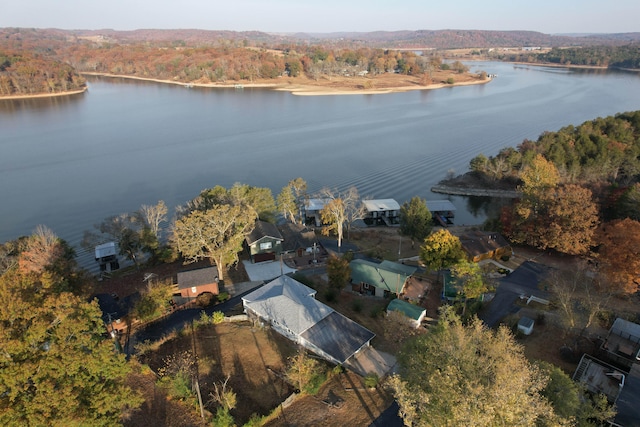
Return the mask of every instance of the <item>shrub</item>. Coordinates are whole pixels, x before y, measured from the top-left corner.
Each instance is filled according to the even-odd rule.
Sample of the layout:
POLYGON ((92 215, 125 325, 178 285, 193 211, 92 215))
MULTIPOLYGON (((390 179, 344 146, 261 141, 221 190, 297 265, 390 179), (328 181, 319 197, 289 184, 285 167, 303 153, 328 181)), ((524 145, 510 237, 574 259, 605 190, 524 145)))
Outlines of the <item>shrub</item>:
MULTIPOLYGON (((243 426, 244 427, 259 427, 263 426, 266 422, 266 417, 258 415, 259 414, 253 413, 250 418, 243 426)), ((279 407, 275 409, 279 410, 279 407)))
POLYGON ((379 382, 379 378, 377 374, 375 373, 369 373, 364 379, 365 386, 368 388, 376 388, 379 382))
POLYGON ((217 298, 219 302, 223 302, 229 300, 230 298, 230 294, 227 292, 221 292, 217 297, 217 298))
POLYGON ((224 313, 220 311, 216 311, 211 314, 212 323, 215 325, 222 323, 224 321, 225 317, 224 313))
POLYGON ((304 388, 305 392, 310 395, 316 395, 327 378, 326 372, 323 368, 320 372, 316 372, 311 378, 307 384, 304 388))
POLYGON ((354 300, 352 304, 352 308, 355 312, 359 313, 361 312, 363 308, 363 304, 362 301, 358 300, 354 300))
POLYGON ((455 81, 454 80, 452 77, 449 77, 446 82, 448 84, 454 84, 455 81))
POLYGON ((383 307, 381 306, 375 305, 377 306, 372 307, 370 311, 370 315, 372 318, 376 318, 381 317, 384 312, 383 307))
POLYGON ((230 414, 228 409, 221 407, 219 407, 216 412, 215 416, 212 421, 211 425, 217 427, 232 427, 236 425, 233 416, 230 414))
POLYGON ((208 316, 206 312, 202 311, 201 311, 199 319, 194 320, 194 326, 197 327, 204 325, 210 324, 212 319, 208 316))
POLYGON ((214 299, 214 294, 210 292, 203 292, 196 297, 196 305, 203 308, 209 306, 213 303, 214 299))

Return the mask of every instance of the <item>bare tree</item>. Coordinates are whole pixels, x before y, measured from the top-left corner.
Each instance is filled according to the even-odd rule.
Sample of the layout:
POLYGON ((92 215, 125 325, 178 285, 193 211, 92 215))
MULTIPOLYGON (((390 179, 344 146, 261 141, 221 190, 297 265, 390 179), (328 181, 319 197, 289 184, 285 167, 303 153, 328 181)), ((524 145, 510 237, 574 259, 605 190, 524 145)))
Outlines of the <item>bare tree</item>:
POLYGON ((140 211, 139 211, 143 219, 150 229, 155 237, 159 240, 160 238, 160 224, 167 221, 167 217, 168 209, 164 201, 160 200, 156 205, 142 205, 140 211))
POLYGON ((338 250, 340 251, 345 225, 349 233, 352 223, 358 219, 363 218, 365 210, 363 205, 360 200, 356 187, 351 187, 343 192, 326 188, 321 189, 319 197, 329 200, 320 213, 323 223, 327 226, 323 228, 323 234, 328 235, 331 231, 335 231, 338 239, 338 250))
POLYGON ((562 312, 562 320, 568 330, 580 330, 581 334, 592 325, 597 315, 607 303, 612 294, 602 291, 603 288, 590 272, 582 268, 577 268, 572 270, 554 271, 544 283, 552 293, 555 302, 562 312))

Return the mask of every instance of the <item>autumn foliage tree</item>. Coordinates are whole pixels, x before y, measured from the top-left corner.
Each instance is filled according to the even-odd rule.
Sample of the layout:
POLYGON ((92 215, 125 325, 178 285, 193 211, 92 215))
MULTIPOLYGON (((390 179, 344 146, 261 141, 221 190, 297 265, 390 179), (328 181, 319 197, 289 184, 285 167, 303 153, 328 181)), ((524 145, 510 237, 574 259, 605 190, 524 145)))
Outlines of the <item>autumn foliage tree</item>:
POLYGON ((443 312, 437 325, 424 335, 408 341, 399 354, 400 375, 392 377, 391 384, 400 407, 400 413, 406 425, 417 426, 522 426, 545 425, 544 421, 557 421, 550 403, 541 394, 549 379, 541 370, 527 361, 522 348, 515 340, 509 329, 504 326, 495 331, 488 329, 477 317, 466 326, 449 308, 443 312))
POLYGON ((420 249, 419 257, 429 270, 436 271, 446 268, 456 264, 465 257, 459 237, 452 235, 447 229, 441 229, 431 233, 425 240, 420 249))
POLYGON ((604 224, 598 229, 597 238, 599 245, 597 256, 601 271, 615 292, 625 294, 633 294, 639 290, 640 282, 640 222, 628 218, 623 220, 616 220, 604 224))
POLYGON ((125 408, 138 406, 142 400, 123 384, 129 368, 124 356, 115 352, 113 342, 102 337, 105 330, 99 306, 96 302, 87 302, 70 283, 82 276, 74 277, 73 266, 59 240, 49 231, 39 228, 25 251, 15 255, 21 260, 2 272, 0 279, 0 345, 2 352, 0 364, 0 424, 7 426, 42 425, 78 425, 109 426, 118 424, 125 408))
POLYGON ((504 232, 514 243, 522 243, 542 249, 552 249, 569 254, 584 254, 590 249, 598 222, 598 209, 590 189, 574 184, 559 185, 559 172, 553 163, 538 154, 520 175, 523 183, 521 188, 523 195, 513 208, 504 210, 501 220, 504 232))

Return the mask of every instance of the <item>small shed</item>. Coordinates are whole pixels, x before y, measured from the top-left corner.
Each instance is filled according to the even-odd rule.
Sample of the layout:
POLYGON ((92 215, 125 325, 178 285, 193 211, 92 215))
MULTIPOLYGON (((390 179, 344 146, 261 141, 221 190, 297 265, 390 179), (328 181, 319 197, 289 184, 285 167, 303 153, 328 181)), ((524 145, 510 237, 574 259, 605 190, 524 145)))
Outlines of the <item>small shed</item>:
POLYGON ((393 299, 387 307, 387 313, 394 311, 399 312, 403 314, 411 321, 412 325, 416 328, 420 327, 421 323, 426 316, 426 309, 423 307, 409 303, 400 299, 393 299))
POLYGON ((207 268, 202 268, 178 272, 177 275, 177 286, 181 297, 189 299, 194 298, 205 292, 210 292, 215 295, 219 294, 219 281, 216 267, 205 267, 207 268))
POLYGON ((518 327, 517 325, 518 331, 519 331, 528 336, 532 333, 534 325, 534 320, 528 317, 524 316, 518 321, 518 327))

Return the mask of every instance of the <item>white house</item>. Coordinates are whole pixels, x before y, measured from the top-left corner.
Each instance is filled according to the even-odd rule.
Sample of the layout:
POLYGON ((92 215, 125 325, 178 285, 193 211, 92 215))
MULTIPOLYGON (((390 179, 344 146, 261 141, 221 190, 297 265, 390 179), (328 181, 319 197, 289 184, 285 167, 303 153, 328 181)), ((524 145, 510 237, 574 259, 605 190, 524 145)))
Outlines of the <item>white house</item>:
POLYGON ((315 299, 316 291, 288 276, 283 275, 250 293, 242 298, 245 312, 251 318, 269 323, 274 330, 312 352, 335 364, 343 364, 353 356, 369 345, 375 334, 315 299))

